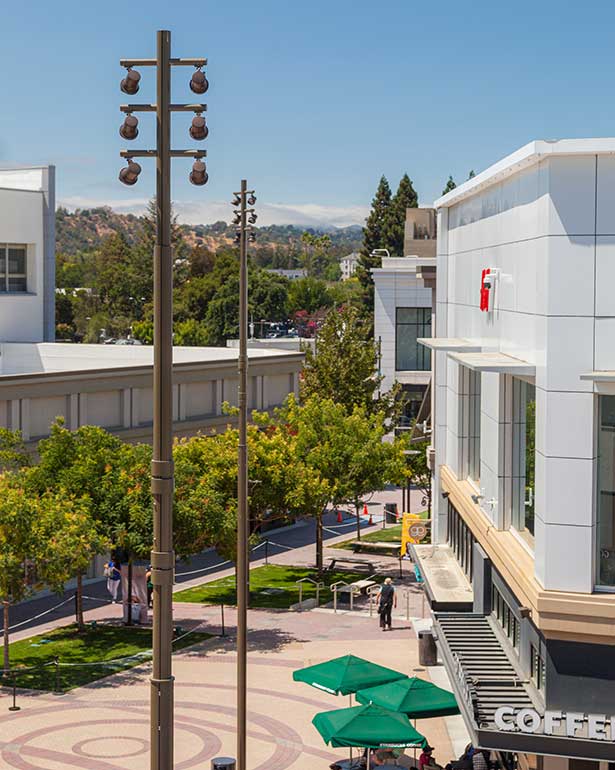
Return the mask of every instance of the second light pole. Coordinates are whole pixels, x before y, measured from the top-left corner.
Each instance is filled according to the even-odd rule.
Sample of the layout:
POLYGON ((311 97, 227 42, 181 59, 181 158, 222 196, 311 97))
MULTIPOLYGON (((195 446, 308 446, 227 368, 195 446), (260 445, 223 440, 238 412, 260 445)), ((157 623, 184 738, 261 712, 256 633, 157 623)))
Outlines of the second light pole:
POLYGON ((248 460, 247 433, 248 401, 247 397, 248 369, 247 341, 248 335, 248 281, 247 244, 255 239, 255 234, 252 226, 257 218, 253 208, 256 198, 253 190, 248 190, 247 180, 242 180, 239 192, 234 193, 235 218, 236 232, 235 242, 239 244, 240 264, 239 299, 239 322, 238 395, 239 417, 237 554, 236 560, 237 602, 237 756, 238 770, 247 770, 246 756, 247 708, 247 616, 249 587, 249 567, 248 460))

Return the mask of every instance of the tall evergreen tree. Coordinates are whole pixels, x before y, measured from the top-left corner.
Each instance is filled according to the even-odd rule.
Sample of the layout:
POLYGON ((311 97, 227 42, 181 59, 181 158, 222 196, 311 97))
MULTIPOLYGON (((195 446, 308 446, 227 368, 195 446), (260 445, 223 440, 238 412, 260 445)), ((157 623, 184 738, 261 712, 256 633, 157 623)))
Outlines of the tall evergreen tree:
POLYGON ((442 195, 445 195, 450 192, 457 187, 456 183, 454 182, 453 178, 450 174, 449 177, 445 187, 442 192, 442 195))
POLYGON ((357 269, 357 276, 363 288, 365 295, 364 299, 370 310, 373 296, 373 280, 370 269, 381 265, 381 257, 370 256, 373 250, 391 248, 389 231, 391 200, 391 192, 389 184, 384 174, 380 180, 363 232, 363 244, 357 269))
POLYGON ((476 175, 473 169, 471 169, 469 173, 468 180, 469 180, 475 177, 476 175))
POLYGON ((408 208, 418 208, 418 196, 408 175, 404 174, 400 182, 396 193, 392 199, 391 203, 388 229, 390 234, 391 242, 391 249, 392 256, 404 256, 404 237, 406 214, 408 208))

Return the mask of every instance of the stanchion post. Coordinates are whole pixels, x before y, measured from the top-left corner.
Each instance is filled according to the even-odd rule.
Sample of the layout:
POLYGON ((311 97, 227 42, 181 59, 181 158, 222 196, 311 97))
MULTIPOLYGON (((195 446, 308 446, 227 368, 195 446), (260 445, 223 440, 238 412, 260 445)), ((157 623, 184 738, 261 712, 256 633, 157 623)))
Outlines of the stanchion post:
POLYGON ((224 609, 224 605, 222 602, 221 607, 221 636, 225 638, 225 628, 224 609))
POLYGON ((399 576, 400 580, 403 579, 402 564, 402 557, 400 553, 399 562, 399 576))
POLYGON ((269 540, 267 537, 265 540, 265 565, 268 565, 268 550, 269 540))
POLYGON ((19 709, 21 708, 16 705, 16 676, 17 675, 13 674, 13 701, 12 705, 8 709, 9 711, 14 712, 21 710, 19 709))
POLYGON ((56 693, 61 693, 60 686, 60 681, 59 662, 59 658, 56 656, 53 661, 55 666, 55 689, 56 693))

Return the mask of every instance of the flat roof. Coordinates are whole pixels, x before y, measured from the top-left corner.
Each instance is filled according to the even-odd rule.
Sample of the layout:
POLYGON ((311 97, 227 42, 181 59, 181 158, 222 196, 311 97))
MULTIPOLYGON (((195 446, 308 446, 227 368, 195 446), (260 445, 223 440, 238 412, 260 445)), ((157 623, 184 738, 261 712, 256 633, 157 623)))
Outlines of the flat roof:
MULTIPOLYGON (((41 343, 0 342, 0 381, 4 377, 26 374, 67 373, 72 372, 110 370, 153 366, 153 346, 58 343, 53 342, 41 343)), ((173 365, 220 363, 233 363, 237 361, 238 349, 222 347, 177 347, 173 348, 173 365)), ((298 351, 274 348, 258 348, 248 347, 249 361, 297 357, 304 355, 298 351)))
POLYGON ((534 140, 492 165, 474 177, 468 180, 434 202, 434 208, 446 208, 456 204, 524 169, 536 164, 547 157, 560 156, 589 155, 615 155, 615 137, 605 137, 603 138, 588 138, 549 140, 534 140))

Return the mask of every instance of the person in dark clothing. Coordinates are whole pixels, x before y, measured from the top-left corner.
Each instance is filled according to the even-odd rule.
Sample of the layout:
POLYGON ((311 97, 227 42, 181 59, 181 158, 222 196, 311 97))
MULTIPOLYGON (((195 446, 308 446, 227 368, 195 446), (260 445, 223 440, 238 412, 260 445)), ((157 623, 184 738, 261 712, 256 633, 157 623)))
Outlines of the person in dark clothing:
POLYGON ((393 607, 397 605, 397 599, 395 589, 392 583, 392 579, 387 577, 377 596, 377 608, 380 619, 380 627, 385 632, 387 627, 391 630, 391 616, 393 607))

